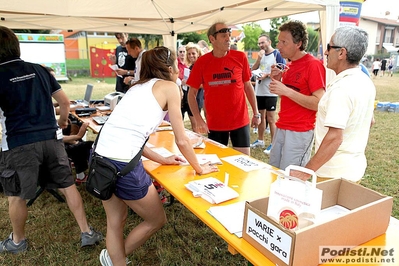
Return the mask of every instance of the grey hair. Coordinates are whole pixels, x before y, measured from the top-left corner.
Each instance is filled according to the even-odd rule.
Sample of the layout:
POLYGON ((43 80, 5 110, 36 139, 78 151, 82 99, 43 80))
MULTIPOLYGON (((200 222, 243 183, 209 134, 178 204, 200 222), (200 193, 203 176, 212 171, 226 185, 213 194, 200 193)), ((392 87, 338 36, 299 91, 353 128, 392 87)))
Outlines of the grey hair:
POLYGON ((331 39, 334 45, 344 47, 347 51, 347 59, 348 63, 353 64, 358 64, 367 50, 368 44, 368 33, 362 29, 358 27, 352 26, 344 26, 336 29, 334 34, 331 39))

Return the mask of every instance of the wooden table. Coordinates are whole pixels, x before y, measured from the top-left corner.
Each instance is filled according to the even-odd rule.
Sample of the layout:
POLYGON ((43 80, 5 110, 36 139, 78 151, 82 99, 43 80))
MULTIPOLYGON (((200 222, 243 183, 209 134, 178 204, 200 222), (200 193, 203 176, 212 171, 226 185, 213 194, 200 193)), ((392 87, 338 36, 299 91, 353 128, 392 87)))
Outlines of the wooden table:
POLYGON ((80 117, 73 111, 70 112, 71 114, 82 122, 84 123, 88 123, 88 127, 95 133, 97 134, 100 130, 102 126, 103 125, 98 125, 92 118, 92 117, 97 116, 106 116, 110 114, 112 112, 110 111, 101 111, 97 110, 97 111, 89 116, 86 116, 80 117))
MULTIPOLYGON (((213 217, 206 212, 213 205, 201 198, 195 198, 192 194, 184 185, 193 180, 200 179, 211 176, 223 181, 226 172, 229 173, 229 185, 241 195, 237 198, 218 205, 226 205, 236 202, 250 200, 268 196, 269 192, 270 184, 276 179, 276 175, 271 171, 267 169, 246 172, 222 160, 224 164, 219 166, 219 172, 201 176, 195 175, 194 171, 191 166, 174 166, 162 165, 148 160, 143 162, 146 171, 180 202, 201 220, 219 236, 227 242, 229 251, 233 254, 241 253, 251 264, 265 266, 276 265, 272 262, 245 240, 230 233, 213 217)), ((399 222, 394 218, 386 233, 364 244, 368 246, 380 246, 388 248, 396 247, 395 251, 399 253, 399 222)), ((152 134, 148 142, 157 147, 163 147, 176 154, 180 153, 174 141, 174 136, 171 131, 163 131, 152 134)), ((230 148, 219 145, 215 145, 212 141, 205 139, 206 149, 195 149, 196 153, 216 154, 221 158, 234 155, 239 155, 240 153, 230 148)), ((375 265, 388 265, 386 264, 372 264, 375 265)))

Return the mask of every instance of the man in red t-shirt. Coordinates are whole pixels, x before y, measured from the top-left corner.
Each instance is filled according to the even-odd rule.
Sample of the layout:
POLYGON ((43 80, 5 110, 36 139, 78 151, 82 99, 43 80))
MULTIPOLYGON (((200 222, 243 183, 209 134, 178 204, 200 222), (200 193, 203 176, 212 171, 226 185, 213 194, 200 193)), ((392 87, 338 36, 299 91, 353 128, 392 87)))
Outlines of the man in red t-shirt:
POLYGON ((322 63, 316 58, 305 51, 307 45, 308 39, 307 31, 305 25, 299 21, 290 21, 280 26, 277 46, 282 56, 290 61, 289 66, 282 71, 275 66, 272 70, 272 81, 270 84, 270 92, 279 95, 281 99, 280 105, 279 118, 276 124, 277 129, 272 144, 269 163, 273 166, 284 169, 289 165, 297 165, 302 166, 306 165, 310 158, 313 141, 314 130, 316 115, 318 104, 325 91, 325 82, 326 70, 322 63))
POLYGON ((219 22, 212 25, 209 29, 207 35, 213 47, 212 51, 200 57, 195 64, 186 83, 191 87, 188 94, 188 100, 191 110, 196 121, 196 126, 193 130, 199 133, 208 133, 209 138, 222 144, 227 145, 230 137, 233 148, 245 154, 250 154, 250 131, 248 111, 246 101, 247 97, 254 114, 251 121, 251 126, 256 127, 260 122, 260 115, 257 108, 256 99, 253 87, 250 81, 251 73, 247 57, 244 52, 230 50, 230 42, 231 30, 224 22, 219 22), (200 114, 196 100, 196 95, 201 84, 203 84, 206 114, 206 123, 200 114))

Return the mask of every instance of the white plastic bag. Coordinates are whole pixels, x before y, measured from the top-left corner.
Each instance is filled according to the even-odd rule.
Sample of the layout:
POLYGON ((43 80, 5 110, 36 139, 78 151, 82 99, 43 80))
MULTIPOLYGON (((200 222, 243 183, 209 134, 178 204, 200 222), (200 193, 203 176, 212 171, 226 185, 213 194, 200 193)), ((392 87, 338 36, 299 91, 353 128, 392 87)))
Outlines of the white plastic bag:
POLYGON ((285 175, 278 176, 276 181, 271 184, 268 207, 267 211, 267 215, 286 228, 292 230, 296 230, 305 227, 314 223, 314 220, 321 210, 322 192, 321 190, 316 188, 316 175, 312 170, 298 166, 290 165, 285 170, 285 175), (312 183, 307 181, 303 181, 297 178, 289 176, 291 170, 295 170, 307 173, 312 175, 312 183))

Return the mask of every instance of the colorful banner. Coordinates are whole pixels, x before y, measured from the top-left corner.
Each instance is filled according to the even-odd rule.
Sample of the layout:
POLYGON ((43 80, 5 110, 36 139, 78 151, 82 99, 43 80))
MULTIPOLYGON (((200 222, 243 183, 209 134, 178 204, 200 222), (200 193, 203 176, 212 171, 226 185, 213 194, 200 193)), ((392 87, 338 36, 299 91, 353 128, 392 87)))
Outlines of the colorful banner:
POLYGON ((59 42, 64 43, 64 36, 60 34, 38 34, 24 33, 20 33, 15 35, 18 37, 19 42, 59 42))
POLYGON ((112 63, 109 58, 109 56, 111 53, 111 49, 103 49, 95 47, 90 47, 90 60, 91 76, 95 78, 116 77, 116 73, 109 67, 113 64, 112 63))
POLYGON ((359 24, 361 12, 362 4, 366 0, 341 0, 340 3, 340 7, 339 24, 340 26, 347 25, 354 25, 358 26, 359 24))

